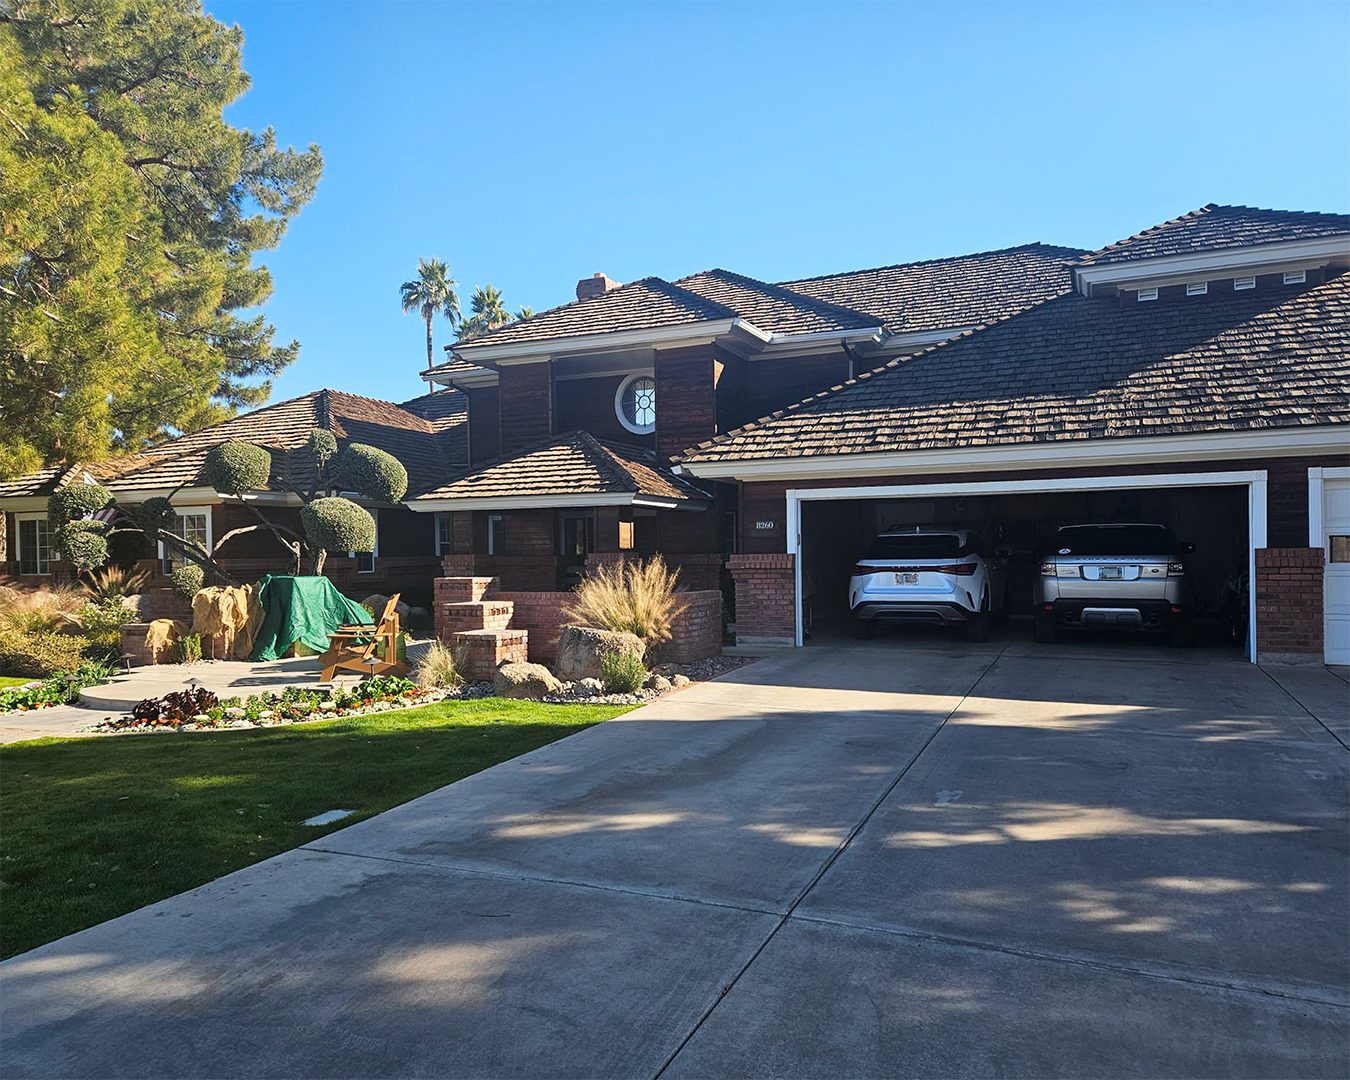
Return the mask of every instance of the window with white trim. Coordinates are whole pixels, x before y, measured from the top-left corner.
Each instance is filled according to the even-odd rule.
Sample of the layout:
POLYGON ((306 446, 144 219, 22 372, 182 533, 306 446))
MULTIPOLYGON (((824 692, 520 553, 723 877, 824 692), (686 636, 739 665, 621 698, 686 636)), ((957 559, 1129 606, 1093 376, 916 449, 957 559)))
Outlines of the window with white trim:
MULTIPOLYGON (((210 512, 208 508, 186 508, 175 511, 174 522, 167 531, 198 545, 209 553, 211 549, 210 526, 210 512)), ((161 541, 159 545, 163 573, 167 575, 171 573, 186 561, 180 553, 170 549, 161 541)))
POLYGON ((1307 275, 1305 270, 1297 271, 1285 271, 1283 274, 1283 284, 1287 285, 1296 284, 1301 284, 1306 282, 1307 275))
POLYGON ((638 373, 625 378, 616 392, 615 399, 616 415, 625 429, 635 434, 645 435, 654 432, 656 423, 656 383, 652 374, 638 373))
POLYGON ((503 553, 505 536, 504 523, 504 516, 497 514, 488 516, 487 549, 487 554, 492 555, 503 553))
POLYGON ((1186 296, 1199 296, 1206 295, 1208 290, 1208 282, 1194 282, 1186 284, 1186 296))
POLYGON ((49 526, 45 513, 16 516, 19 574, 27 576, 45 576, 51 573, 50 563, 52 557, 49 526))
POLYGON ((436 514, 436 554, 440 557, 452 550, 452 520, 450 512, 441 512, 436 514))
POLYGON ((375 540, 373 550, 369 552, 361 552, 349 551, 348 556, 356 561, 356 574, 371 574, 375 573, 379 544, 379 524, 380 518, 379 509, 370 511, 375 524, 375 540))

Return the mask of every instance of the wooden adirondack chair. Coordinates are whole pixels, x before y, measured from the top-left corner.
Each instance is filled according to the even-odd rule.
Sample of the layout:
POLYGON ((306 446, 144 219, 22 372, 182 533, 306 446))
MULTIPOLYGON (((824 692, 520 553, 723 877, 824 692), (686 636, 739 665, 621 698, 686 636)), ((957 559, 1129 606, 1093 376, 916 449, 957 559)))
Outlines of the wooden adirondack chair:
POLYGON ((402 675, 407 673, 408 665, 398 659, 399 620, 396 609, 401 594, 393 594, 375 626, 358 625, 342 626, 330 636, 328 648, 318 659, 322 670, 321 682, 331 682, 336 672, 349 670, 369 675, 393 674, 402 675))

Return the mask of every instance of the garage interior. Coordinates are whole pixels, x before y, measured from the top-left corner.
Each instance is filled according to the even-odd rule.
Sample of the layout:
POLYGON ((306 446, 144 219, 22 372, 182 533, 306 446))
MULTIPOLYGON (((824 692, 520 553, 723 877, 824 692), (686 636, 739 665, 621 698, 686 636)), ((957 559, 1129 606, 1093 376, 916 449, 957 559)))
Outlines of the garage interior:
MULTIPOLYGON (((1248 493, 1244 485, 925 497, 802 501, 802 594, 810 603, 811 641, 834 640, 853 635, 853 621, 848 615, 847 593, 851 568, 866 552, 876 534, 897 527, 918 525, 963 526, 980 530, 992 546, 1012 552, 1007 568, 1007 620, 994 633, 1030 639, 1034 590, 1041 555, 1049 549, 1056 529, 1061 525, 1132 521, 1167 524, 1178 541, 1195 544, 1195 552, 1186 558, 1199 608, 1198 639, 1205 644, 1226 644, 1237 650, 1246 642, 1246 577, 1249 565, 1248 493), (1236 636, 1232 628, 1235 619, 1241 623, 1236 636), (1244 590, 1238 599, 1233 588, 1244 590)), ((945 635, 959 641, 960 627, 890 624, 880 634, 906 638, 945 635)), ((1094 640, 1131 635, 1084 634, 1094 640)), ((1132 635, 1156 642, 1154 635, 1132 635)))

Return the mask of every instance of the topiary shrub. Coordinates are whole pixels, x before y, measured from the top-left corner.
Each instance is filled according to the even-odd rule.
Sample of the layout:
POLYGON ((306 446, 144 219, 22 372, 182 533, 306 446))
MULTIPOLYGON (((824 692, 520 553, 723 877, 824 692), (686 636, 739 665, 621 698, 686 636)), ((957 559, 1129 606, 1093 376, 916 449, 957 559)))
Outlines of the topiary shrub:
POLYGON ((108 542, 105 535, 106 525, 102 522, 90 520, 72 520, 66 522, 55 534, 55 545, 59 554, 81 572, 101 565, 107 561, 109 554, 108 542))
POLYGON ((205 572, 198 564, 186 563, 174 569, 169 576, 172 587, 178 595, 190 601, 203 588, 205 581, 205 572))
POLYGON ((317 428, 312 430, 308 445, 308 449, 315 458, 321 468, 338 450, 336 439, 332 433, 325 429, 317 428))
POLYGON ((353 443, 338 454, 333 465, 336 482, 343 490, 354 491, 374 501, 396 504, 406 494, 408 483, 407 473, 402 464, 389 454, 372 446, 353 443))
POLYGON ((309 545, 317 550, 368 552, 373 551, 376 537, 375 521, 368 511, 348 499, 339 497, 324 497, 305 505, 300 512, 302 530, 309 545))
POLYGON ((152 537, 159 530, 167 530, 174 524, 175 512, 169 499, 164 497, 153 497, 140 504, 131 514, 140 528, 152 537))
POLYGON ((231 441, 217 445, 207 453, 203 469, 203 477, 207 484, 224 494, 237 495, 266 487, 271 472, 271 455, 265 448, 240 441, 231 441))
POLYGON ((60 531, 68 522, 84 518, 105 508, 114 500, 110 490, 96 484, 78 483, 65 486, 51 495, 48 501, 48 523, 53 532, 60 531))

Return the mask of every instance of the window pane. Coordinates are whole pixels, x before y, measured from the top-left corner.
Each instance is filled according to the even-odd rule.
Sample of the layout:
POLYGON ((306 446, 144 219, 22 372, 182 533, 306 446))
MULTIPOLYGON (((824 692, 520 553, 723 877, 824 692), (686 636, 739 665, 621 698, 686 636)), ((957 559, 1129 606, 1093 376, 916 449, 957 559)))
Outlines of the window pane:
POLYGON ((646 429, 654 426, 656 418, 655 409, 656 388, 654 379, 646 376, 632 380, 625 386, 621 399, 621 407, 624 418, 634 427, 646 429))
MULTIPOLYGON (((169 531, 185 540, 198 544, 204 549, 208 547, 207 526, 207 511, 177 513, 169 531)), ((164 573, 169 573, 185 563, 184 556, 166 546, 164 557, 164 573)))
POLYGON ((48 523, 45 519, 28 519, 19 521, 19 569, 21 574, 45 575, 50 573, 50 549, 48 523))

